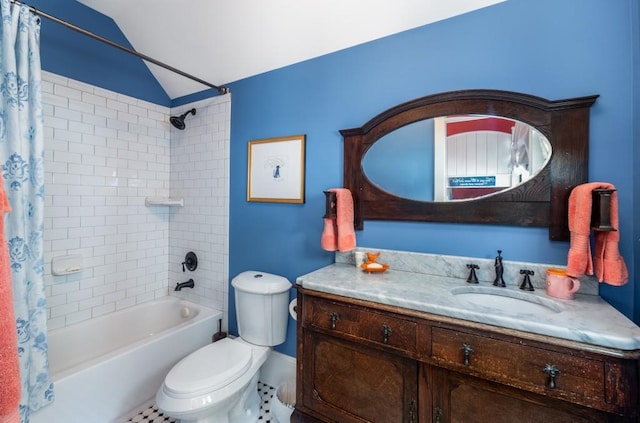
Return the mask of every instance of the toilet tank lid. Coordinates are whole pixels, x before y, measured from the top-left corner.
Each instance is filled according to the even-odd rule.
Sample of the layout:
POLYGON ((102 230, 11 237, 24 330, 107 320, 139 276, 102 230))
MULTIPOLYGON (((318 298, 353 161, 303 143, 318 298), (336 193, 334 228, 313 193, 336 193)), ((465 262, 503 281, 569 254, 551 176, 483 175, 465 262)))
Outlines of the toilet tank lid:
POLYGON ((258 294, 276 294, 285 292, 291 288, 291 283, 284 277, 263 272, 255 271, 245 271, 233 278, 232 285, 235 289, 246 292, 258 294))

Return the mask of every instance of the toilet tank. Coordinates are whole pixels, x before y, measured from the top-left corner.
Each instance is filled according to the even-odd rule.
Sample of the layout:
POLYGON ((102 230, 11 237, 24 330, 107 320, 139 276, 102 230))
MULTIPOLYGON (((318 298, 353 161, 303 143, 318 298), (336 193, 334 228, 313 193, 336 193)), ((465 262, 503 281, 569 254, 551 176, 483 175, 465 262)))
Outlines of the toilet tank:
POLYGON ((232 281, 232 285, 235 289, 235 298, 236 314, 239 334, 241 338, 252 344, 266 346, 273 346, 281 344, 286 340, 286 336, 289 312, 288 313, 289 291, 292 285, 286 278, 268 273, 255 271, 246 271, 237 275, 232 281))

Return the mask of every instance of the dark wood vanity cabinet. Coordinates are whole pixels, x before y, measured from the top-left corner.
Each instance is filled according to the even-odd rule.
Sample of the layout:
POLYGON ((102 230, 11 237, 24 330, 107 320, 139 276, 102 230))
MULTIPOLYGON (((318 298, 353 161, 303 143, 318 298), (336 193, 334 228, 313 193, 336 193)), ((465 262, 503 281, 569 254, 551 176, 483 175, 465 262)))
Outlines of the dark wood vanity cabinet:
POLYGON ((457 423, 491 422, 495 423, 532 422, 575 423, 638 422, 638 353, 619 351, 448 318, 299 288, 298 295, 297 402, 291 422, 305 423, 318 422, 354 423, 358 422, 457 423))
POLYGON ((501 423, 598 423, 636 421, 561 401, 553 400, 547 397, 540 397, 525 391, 509 388, 497 383, 428 365, 421 365, 420 392, 431 393, 431 399, 422 403, 420 409, 421 422, 464 423, 484 422, 501 423))

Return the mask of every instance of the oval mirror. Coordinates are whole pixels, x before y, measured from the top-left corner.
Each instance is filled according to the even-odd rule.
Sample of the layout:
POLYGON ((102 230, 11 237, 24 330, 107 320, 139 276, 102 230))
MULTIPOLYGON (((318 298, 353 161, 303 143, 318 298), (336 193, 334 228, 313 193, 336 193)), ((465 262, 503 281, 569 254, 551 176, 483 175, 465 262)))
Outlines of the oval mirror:
POLYGON ((396 196, 417 201, 436 202, 467 201, 490 196, 517 187, 538 174, 547 164, 551 158, 552 148, 548 139, 534 127, 514 119, 476 114, 460 114, 421 120, 401 127, 383 136, 369 148, 362 161, 362 167, 367 178, 380 189, 396 196))

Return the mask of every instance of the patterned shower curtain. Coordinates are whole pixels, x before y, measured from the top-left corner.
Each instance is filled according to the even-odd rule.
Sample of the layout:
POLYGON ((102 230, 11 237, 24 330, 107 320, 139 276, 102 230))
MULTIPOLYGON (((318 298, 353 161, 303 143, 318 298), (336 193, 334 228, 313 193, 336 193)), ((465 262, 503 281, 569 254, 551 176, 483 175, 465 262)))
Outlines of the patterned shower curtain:
POLYGON ((53 401, 53 386, 48 370, 46 320, 46 302, 44 284, 43 234, 44 178, 43 120, 41 96, 41 75, 39 45, 40 19, 23 6, 14 5, 8 0, 0 0, 2 19, 0 62, 0 160, 6 190, 12 210, 6 217, 4 230, 8 245, 11 266, 22 388, 20 407, 21 423, 28 423, 31 412, 53 401))

